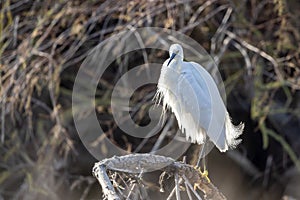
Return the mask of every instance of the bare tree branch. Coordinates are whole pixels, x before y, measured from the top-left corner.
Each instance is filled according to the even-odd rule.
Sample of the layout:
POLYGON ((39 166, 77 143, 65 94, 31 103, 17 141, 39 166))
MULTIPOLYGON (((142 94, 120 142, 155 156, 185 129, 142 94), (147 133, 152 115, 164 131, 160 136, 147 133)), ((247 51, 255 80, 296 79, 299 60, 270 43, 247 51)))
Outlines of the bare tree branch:
MULTIPOLYGON (((103 192, 107 198, 112 199, 117 199, 119 198, 115 191, 107 174, 106 173, 106 169, 121 172, 137 174, 137 175, 143 172, 148 172, 158 170, 162 170, 164 175, 167 174, 170 176, 174 176, 175 182, 175 186, 173 192, 171 192, 170 196, 176 192, 176 198, 180 199, 179 191, 180 185, 183 182, 190 187, 186 191, 192 190, 197 199, 201 199, 200 195, 193 189, 191 185, 197 185, 200 190, 204 193, 204 199, 225 200, 226 198, 219 190, 196 169, 192 166, 181 162, 177 162, 171 158, 166 157, 158 155, 148 154, 130 154, 132 155, 121 156, 119 157, 115 156, 111 158, 102 160, 102 161, 95 163, 93 170, 93 175, 97 178, 103 189, 103 192)), ((163 175, 160 179, 160 184, 162 184, 163 175)), ((190 197, 191 193, 189 192, 188 196, 190 197)))
POLYGON ((120 200, 119 196, 117 195, 111 182, 106 172, 106 169, 104 165, 98 165, 98 166, 93 168, 93 174, 98 180, 102 187, 103 192, 106 198, 107 198, 110 200, 120 200))

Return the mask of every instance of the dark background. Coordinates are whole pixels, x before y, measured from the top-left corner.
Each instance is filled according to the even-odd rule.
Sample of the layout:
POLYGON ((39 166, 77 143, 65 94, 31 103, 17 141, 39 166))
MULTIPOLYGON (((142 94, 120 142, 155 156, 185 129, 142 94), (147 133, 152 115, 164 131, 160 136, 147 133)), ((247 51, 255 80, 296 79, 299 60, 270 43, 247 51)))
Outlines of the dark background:
MULTIPOLYGON (((227 107, 235 123, 241 121, 245 122, 245 131, 242 137, 243 141, 236 150, 221 155, 215 148, 208 156, 209 175, 213 183, 230 199, 286 199, 290 196, 300 200, 300 160, 300 68, 300 25, 299 18, 300 2, 296 0, 237 1, 233 0, 207 1, 113 1, 76 1, 50 1, 13 0, 1 1, 0 26, 0 75, 1 135, 0 154, 0 199, 101 199, 101 189, 91 172, 95 159, 86 151, 77 134, 72 117, 72 87, 78 70, 87 53, 103 40, 129 27, 160 27, 180 31, 198 42, 209 52, 220 53, 229 36, 233 37, 220 58, 219 70, 224 81, 227 97, 227 107), (223 33, 218 35, 217 40, 213 40, 228 8, 233 8, 223 33), (212 49, 212 44, 216 44, 216 50, 212 49)), ((124 71, 123 66, 116 61, 105 73, 96 93, 96 108, 99 122, 112 142, 129 151, 133 151, 141 141, 126 135, 115 125, 110 108, 110 96, 113 86, 124 71)), ((140 102, 146 99, 145 94, 155 93, 156 85, 148 85, 138 90, 131 102, 140 102)), ((140 124, 147 123, 144 107, 138 107, 140 115, 135 120, 140 124)), ((195 144, 186 154, 188 163, 199 149, 195 144)), ((143 149, 145 152, 152 147, 158 136, 150 139, 143 149)), ((157 193, 158 182, 150 179, 149 189, 157 193)), ((164 59, 168 58, 167 52, 154 52, 150 55, 164 59)), ((143 58, 137 53, 130 63, 140 64, 143 58)), ((175 122, 174 129, 178 128, 175 122)))

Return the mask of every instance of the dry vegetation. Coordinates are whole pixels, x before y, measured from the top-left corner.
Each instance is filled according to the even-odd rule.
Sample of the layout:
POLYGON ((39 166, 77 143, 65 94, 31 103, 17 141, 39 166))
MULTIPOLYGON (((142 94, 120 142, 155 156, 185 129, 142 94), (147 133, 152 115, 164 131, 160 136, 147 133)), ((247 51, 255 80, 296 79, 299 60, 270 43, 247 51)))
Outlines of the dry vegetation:
MULTIPOLYGON (((246 131, 238 151, 221 156, 214 151, 209 157, 212 180, 231 199, 239 199, 245 195, 252 199, 279 199, 285 195, 300 198, 299 188, 300 154, 300 48, 299 15, 300 3, 296 0, 265 0, 237 1, 233 0, 185 1, 132 1, 62 0, 58 1, 9 0, 1 1, 0 22, 0 99, 1 111, 0 122, 1 126, 0 139, 0 199, 72 199, 99 199, 101 195, 100 189, 90 172, 95 161, 86 151, 80 142, 73 124, 71 109, 72 86, 77 72, 88 51, 113 34, 134 27, 154 26, 178 30, 198 41, 215 58, 224 79, 228 100, 228 107, 234 119, 246 122, 246 131), (226 188, 222 175, 228 173, 226 165, 235 166, 230 187, 236 187, 236 190, 226 188), (233 180, 240 176, 243 183, 233 180), (224 168, 217 167, 225 161, 224 168), (227 160, 220 161, 215 158, 227 160)), ((120 74, 116 75, 115 70, 122 66, 115 65, 111 71, 106 72, 96 97, 100 123, 104 128, 111 140, 128 150, 134 150, 141 141, 130 137, 120 137, 120 131, 114 124, 108 102, 113 85, 120 74)), ((152 180, 146 186, 150 190, 149 195, 157 193, 158 183, 152 180)), ((155 86, 141 89, 141 94, 150 93, 154 94, 155 86)), ((146 95, 140 95, 140 99, 132 99, 141 102, 149 102, 146 95)), ((153 146, 157 138, 153 137, 147 145, 153 146)), ((145 112, 140 104, 136 104, 141 113, 145 112)), ((157 54, 159 58, 164 54, 157 54)))

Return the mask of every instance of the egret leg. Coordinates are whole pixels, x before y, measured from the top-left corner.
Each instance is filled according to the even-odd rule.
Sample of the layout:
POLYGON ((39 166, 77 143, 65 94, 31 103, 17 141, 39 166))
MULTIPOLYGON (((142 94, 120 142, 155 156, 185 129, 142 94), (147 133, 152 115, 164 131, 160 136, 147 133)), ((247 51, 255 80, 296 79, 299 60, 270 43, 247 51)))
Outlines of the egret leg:
POLYGON ((199 155, 198 160, 196 165, 198 168, 202 168, 201 167, 200 165, 202 164, 203 169, 206 170, 206 161, 205 156, 203 156, 205 153, 205 148, 206 144, 205 146, 206 143, 203 143, 201 146, 201 148, 199 152, 199 155))
POLYGON ((206 177, 205 178, 209 183, 210 181, 210 179, 208 177, 208 171, 206 167, 206 160, 204 154, 205 156, 206 145, 206 141, 201 147, 200 152, 199 150, 199 155, 196 167, 196 169, 198 169, 202 177, 206 177), (201 171, 201 166, 203 169, 203 171, 201 171))

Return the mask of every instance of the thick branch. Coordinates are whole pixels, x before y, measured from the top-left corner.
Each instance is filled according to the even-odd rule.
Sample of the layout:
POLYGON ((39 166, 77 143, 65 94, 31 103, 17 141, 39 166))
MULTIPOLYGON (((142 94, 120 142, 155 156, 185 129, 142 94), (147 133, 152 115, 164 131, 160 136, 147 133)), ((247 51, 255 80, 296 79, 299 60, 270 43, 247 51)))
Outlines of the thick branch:
POLYGON ((111 158, 102 160, 94 165, 93 172, 94 176, 97 178, 103 189, 104 195, 110 199, 119 199, 106 173, 106 169, 123 172, 130 173, 139 173, 152 171, 157 170, 165 171, 169 174, 178 175, 188 181, 193 185, 197 184, 199 189, 205 194, 205 199, 226 200, 225 196, 210 182, 204 177, 193 166, 185 164, 180 162, 176 162, 171 158, 166 157, 157 155, 147 154, 130 154, 132 155, 121 156, 119 157, 115 156, 111 158))
POLYGON ((110 200, 120 200, 119 196, 117 195, 111 182, 106 172, 106 169, 104 165, 95 165, 93 169, 93 174, 97 179, 102 187, 103 192, 106 198, 110 200))

